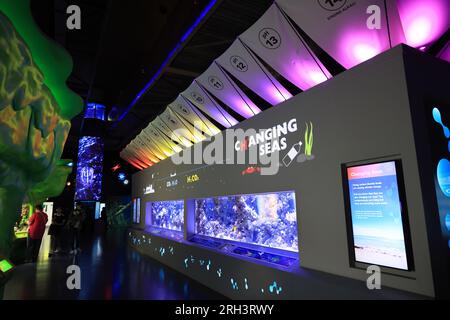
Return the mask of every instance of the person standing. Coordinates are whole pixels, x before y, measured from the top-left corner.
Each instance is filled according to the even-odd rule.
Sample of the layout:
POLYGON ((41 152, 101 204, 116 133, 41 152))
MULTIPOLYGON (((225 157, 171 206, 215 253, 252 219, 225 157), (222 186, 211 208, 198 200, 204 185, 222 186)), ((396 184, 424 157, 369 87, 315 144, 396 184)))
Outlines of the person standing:
POLYGON ((70 254, 76 254, 76 253, 81 251, 80 246, 80 233, 84 219, 85 214, 82 208, 79 204, 77 204, 70 217, 69 216, 68 224, 71 234, 72 241, 71 242, 71 249, 70 254))
POLYGON ((38 257, 41 244, 43 236, 45 232, 46 224, 48 220, 48 216, 43 210, 43 206, 39 204, 35 206, 35 210, 30 218, 28 225, 29 225, 27 243, 28 255, 28 259, 32 262, 36 262, 38 257))
POLYGON ((51 249, 49 254, 50 258, 53 254, 56 254, 60 252, 62 248, 62 244, 61 237, 62 229, 65 223, 65 219, 62 208, 58 207, 52 220, 52 223, 49 229, 48 233, 51 237, 51 249))

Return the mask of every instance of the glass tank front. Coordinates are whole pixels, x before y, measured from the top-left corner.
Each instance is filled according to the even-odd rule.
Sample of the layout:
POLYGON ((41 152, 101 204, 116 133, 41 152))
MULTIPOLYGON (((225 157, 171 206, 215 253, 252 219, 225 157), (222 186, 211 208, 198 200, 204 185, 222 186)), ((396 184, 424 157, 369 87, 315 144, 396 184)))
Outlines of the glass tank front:
POLYGON ((160 201, 148 202, 146 205, 146 224, 149 226, 165 229, 177 231, 183 231, 184 223, 184 200, 174 200, 172 201, 160 201))
POLYGON ((295 192, 277 192, 279 193, 256 194, 225 196, 197 199, 195 201, 195 232, 200 235, 216 238, 291 251, 298 252, 298 239, 297 218, 295 196, 295 192))

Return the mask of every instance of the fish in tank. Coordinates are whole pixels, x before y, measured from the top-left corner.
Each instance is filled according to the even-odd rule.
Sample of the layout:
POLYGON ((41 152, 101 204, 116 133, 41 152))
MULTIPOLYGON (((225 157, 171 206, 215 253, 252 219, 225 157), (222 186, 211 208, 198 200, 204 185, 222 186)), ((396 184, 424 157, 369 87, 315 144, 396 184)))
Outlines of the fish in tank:
POLYGON ((197 234, 210 237, 235 241, 296 252, 298 252, 298 235, 295 196, 295 192, 277 192, 279 193, 256 194, 225 196, 197 199, 195 201, 195 230, 197 234))
POLYGON ((161 201, 149 202, 147 205, 147 217, 150 217, 150 221, 147 221, 147 225, 160 228, 178 231, 182 231, 184 226, 184 200, 175 200, 173 201, 161 201))

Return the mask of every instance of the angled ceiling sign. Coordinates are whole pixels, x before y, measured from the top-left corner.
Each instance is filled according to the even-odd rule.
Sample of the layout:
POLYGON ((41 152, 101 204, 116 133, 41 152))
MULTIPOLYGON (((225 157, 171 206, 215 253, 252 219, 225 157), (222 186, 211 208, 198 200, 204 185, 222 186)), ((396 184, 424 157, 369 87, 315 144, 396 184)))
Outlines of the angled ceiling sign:
MULTIPOLYGON (((275 3, 273 4, 257 22, 242 34, 239 37, 258 57, 262 59, 275 70, 293 84, 302 90, 305 90, 326 80, 331 76, 318 59, 306 45, 302 38, 293 28, 275 3)), ((296 1, 296 3, 304 3, 303 2, 296 1)))
POLYGON ((394 1, 374 0, 306 1, 286 0, 276 0, 279 6, 298 26, 304 32, 317 44, 343 66, 348 69, 402 42, 404 38, 398 13, 394 1), (388 12, 388 21, 385 19, 388 12))
POLYGON ((276 105, 291 98, 292 96, 271 74, 263 65, 242 43, 239 39, 233 42, 233 43, 228 50, 215 60, 218 64, 235 77, 250 89, 272 105, 276 105))

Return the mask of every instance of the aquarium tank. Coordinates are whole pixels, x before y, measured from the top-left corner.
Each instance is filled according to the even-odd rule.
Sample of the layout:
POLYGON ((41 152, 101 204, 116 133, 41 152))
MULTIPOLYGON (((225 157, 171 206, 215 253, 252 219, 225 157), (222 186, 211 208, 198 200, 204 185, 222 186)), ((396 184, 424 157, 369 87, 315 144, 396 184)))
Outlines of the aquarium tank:
POLYGON ((225 196, 197 199, 195 201, 195 232, 200 235, 216 238, 235 241, 296 252, 298 252, 298 239, 297 218, 295 196, 295 192, 277 192, 279 193, 256 194, 225 196))
POLYGON ((165 229, 179 231, 183 231, 184 223, 184 200, 174 200, 172 201, 160 201, 148 202, 146 205, 146 218, 147 216, 146 224, 149 226, 165 229))

